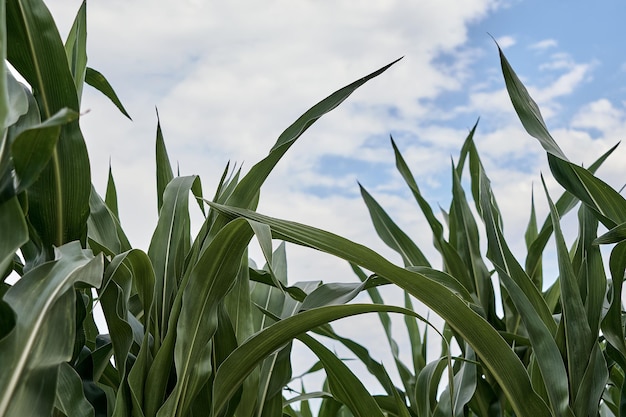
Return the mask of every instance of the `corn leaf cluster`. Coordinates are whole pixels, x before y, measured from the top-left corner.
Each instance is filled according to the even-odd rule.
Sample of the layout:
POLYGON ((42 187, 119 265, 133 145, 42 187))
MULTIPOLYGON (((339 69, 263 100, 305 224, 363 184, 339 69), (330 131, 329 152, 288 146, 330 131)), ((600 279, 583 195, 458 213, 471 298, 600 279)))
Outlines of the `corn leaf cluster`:
POLYGON ((0 416, 203 416, 226 417, 313 416, 310 400, 319 399, 318 416, 559 416, 622 415, 626 396, 626 352, 621 295, 626 263, 626 200, 594 174, 615 147, 587 168, 571 163, 549 132, 537 106, 500 51, 504 81, 522 125, 546 151, 551 173, 566 191, 554 199, 543 186, 551 212, 539 228, 533 203, 525 236, 527 252, 524 263, 517 260, 503 234, 504 221, 474 141, 475 125, 451 168, 453 200, 440 217, 431 209, 395 142, 391 142, 399 172, 427 221, 442 266, 438 269, 362 185, 361 193, 379 238, 400 255, 403 265, 397 265, 369 248, 325 230, 256 213, 261 187, 281 158, 313 123, 347 99, 356 89, 386 71, 394 62, 340 89, 310 108, 281 134, 267 156, 245 173, 227 164, 211 199, 204 198, 200 177, 174 175, 158 116, 155 147, 158 220, 147 252, 131 246, 120 222, 115 181, 110 169, 104 199, 92 186, 89 159, 79 122, 81 97, 85 83, 103 93, 126 117, 131 118, 105 77, 86 63, 87 3, 81 5, 65 42, 42 0, 0 0, 0 319, 0 416), (355 273, 354 283, 288 282, 286 246, 278 240, 307 247, 349 261, 355 273), (361 345, 336 333, 330 324, 335 319, 375 312, 382 325, 399 381, 361 345), (287 394, 285 387, 292 382, 291 349, 296 338, 319 359, 309 372, 323 369, 327 378, 321 391, 287 394), (374 395, 327 344, 331 341, 348 349, 380 384, 384 392, 374 395), (389 312, 402 317, 409 336, 412 364, 403 363, 389 312), (559 276, 544 276, 542 257, 551 236, 555 241, 559 276), (574 209, 578 213, 578 236, 572 244, 565 242, 560 219, 574 209), (428 330, 431 323, 412 308, 416 298, 445 320, 443 329, 428 330), (379 287, 392 284, 405 291, 403 306, 385 304, 379 287), (248 246, 256 238, 266 261, 261 268, 248 259, 248 246), (426 348, 435 333, 442 341, 442 354, 433 359, 426 348), (192 232, 190 210, 200 210, 203 220, 198 232, 192 232), (102 309, 107 327, 95 325, 95 306, 102 309), (361 292, 368 292, 372 303, 349 303, 361 292), (600 245, 611 245, 609 261, 604 263, 600 245), (600 224, 609 231, 598 237, 600 224))

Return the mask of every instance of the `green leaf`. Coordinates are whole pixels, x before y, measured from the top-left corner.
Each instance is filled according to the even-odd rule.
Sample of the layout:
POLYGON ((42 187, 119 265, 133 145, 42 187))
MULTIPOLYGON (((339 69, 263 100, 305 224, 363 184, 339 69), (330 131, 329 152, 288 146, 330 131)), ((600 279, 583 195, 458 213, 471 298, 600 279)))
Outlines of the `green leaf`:
POLYGON ((592 335, 574 271, 560 226, 560 221, 554 205, 549 195, 542 176, 543 184, 550 208, 556 244, 559 270, 559 277, 561 292, 561 302, 563 310, 563 319, 565 326, 569 382, 572 398, 576 398, 586 368, 596 340, 596 334, 592 335))
POLYGON ((28 272, 12 287, 4 294, 4 300, 13 310, 17 317, 15 328, 0 341, 0 355, 6 363, 12 363, 10 367, 0 367, 0 416, 19 415, 50 415, 55 399, 58 369, 62 363, 70 360, 72 355, 75 327, 74 309, 75 305, 74 283, 83 282, 92 286, 99 286, 102 277, 103 261, 102 257, 93 258, 90 252, 81 249, 78 242, 73 242, 56 249, 56 260, 42 264, 28 272))
POLYGON ((539 140, 541 144, 547 152, 567 162, 567 158, 556 142, 549 133, 537 104, 530 96, 527 90, 514 72, 499 46, 498 51, 500 56, 502 72, 504 76, 507 90, 513 105, 524 127, 529 134, 539 140))
POLYGON ((65 45, 65 50, 68 62, 74 81, 79 102, 81 99, 84 82, 87 63, 87 55, 86 51, 87 35, 86 0, 83 0, 69 33, 65 45))
POLYGON ((61 130, 62 126, 78 119, 78 113, 67 109, 62 109, 46 121, 38 125, 23 131, 16 137, 11 145, 11 149, 17 182, 17 193, 21 192, 27 189, 36 181, 47 166, 54 154, 61 130))
POLYGON ((168 183, 163 196, 163 204, 161 208, 158 223, 152 238, 148 252, 153 264, 156 277, 155 306, 157 329, 156 339, 157 346, 165 335, 168 328, 168 317, 181 280, 184 273, 185 258, 190 249, 191 244, 189 210, 188 212, 189 193, 195 182, 200 181, 197 176, 175 177, 168 183))
POLYGON ((599 245, 604 244, 619 243, 626 240, 626 222, 625 222, 618 225, 611 229, 607 232, 594 240, 594 244, 599 245))
MULTIPOLYGON (((40 251, 45 251, 47 259, 52 257, 52 248, 74 240, 86 241, 86 221, 89 214, 89 199, 91 180, 87 149, 78 122, 74 121, 63 126, 57 145, 47 166, 34 184, 28 189, 29 219, 44 244, 40 251)), ((47 120, 64 108, 79 112, 79 104, 75 85, 69 67, 64 47, 53 19, 42 0, 10 0, 6 2, 7 22, 7 58, 31 86, 36 97, 43 120, 47 120)))
MULTIPOLYGON (((453 196, 451 204, 449 225, 450 233, 450 243, 464 263, 471 279, 471 286, 467 289, 476 295, 480 304, 486 313, 488 317, 495 315, 495 299, 490 273, 482 257, 477 224, 468 204, 457 172, 453 167, 452 172, 453 196)), ((473 148, 473 143, 470 136, 466 142, 469 148, 473 148)), ((474 161, 475 153, 470 153, 470 166, 474 161)))
POLYGON ((383 417, 383 414, 373 397, 369 393, 357 376, 353 374, 347 366, 328 349, 322 344, 310 336, 303 334, 297 338, 304 343, 319 358, 323 364, 327 374, 331 393, 335 399, 344 403, 351 410, 355 417, 363 417, 378 416, 383 417))
POLYGON ((163 203, 164 193, 167 186, 174 177, 164 141, 160 123, 159 115, 157 109, 157 122, 156 145, 156 169, 158 210, 161 210, 163 203))
POLYGON ((325 231, 293 222, 283 221, 258 214, 251 211, 209 203, 215 209, 230 218, 244 217, 270 225, 275 238, 314 248, 342 258, 374 272, 401 287, 423 302, 450 324, 457 333, 469 343, 501 386, 504 393, 518 415, 543 416, 549 414, 546 404, 533 392, 527 372, 517 356, 495 329, 450 291, 440 284, 433 281, 423 275, 400 268, 392 264, 370 249, 325 231))
POLYGON ((609 260, 609 266, 612 279, 609 287, 610 291, 607 297, 610 304, 601 325, 602 331, 607 341, 617 352, 617 360, 622 370, 626 369, 626 339, 624 333, 624 329, 622 315, 622 304, 621 299, 623 282, 626 271, 626 242, 621 242, 615 246, 611 252, 609 260))
POLYGON ((466 361, 461 362, 460 369, 454 374, 453 384, 447 386, 440 397, 438 405, 433 416, 464 416, 463 410, 466 404, 471 400, 475 393, 477 382, 477 374, 475 360, 475 356, 471 348, 466 350, 465 357, 466 361))
POLYGON ((13 262, 14 254, 18 251, 20 247, 28 241, 28 231, 25 219, 17 197, 14 197, 7 201, 0 203, 0 228, 3 232, 3 236, 0 240, 0 274, 4 272, 13 262))
POLYGON ((109 170, 108 177, 107 186, 105 194, 105 201, 106 205, 114 216, 119 220, 118 202, 116 186, 114 180, 110 160, 109 163, 109 170))
MULTIPOLYGON (((540 260, 546 245, 552 233, 552 220, 550 215, 548 214, 537 237, 533 241, 528 251, 525 264, 526 270, 530 276, 534 276, 537 272, 541 264, 540 260)), ((572 194, 566 191, 559 198, 556 202, 555 206, 560 217, 562 217, 575 207, 579 200, 572 194)), ((594 173, 617 147, 617 143, 589 166, 589 172, 594 173)))
POLYGON ((281 320, 262 331, 257 333, 240 346, 225 360, 217 371, 214 384, 213 401, 213 410, 215 416, 219 413, 244 379, 261 360, 302 333, 313 329, 321 325, 337 319, 367 312, 387 311, 420 316, 413 312, 399 307, 362 304, 355 304, 351 305, 327 306, 305 311, 281 320))
POLYGON ((217 309, 232 286, 240 267, 241 259, 253 234, 248 222, 242 219, 230 222, 219 232, 191 270, 187 284, 183 291, 182 308, 176 327, 175 359, 177 380, 173 391, 157 415, 162 416, 184 416, 199 389, 208 380, 211 370, 210 355, 207 355, 211 348, 210 341, 217 328, 217 309))
POLYGON ((131 249, 131 246, 115 215, 108 208, 97 193, 93 187, 90 197, 90 215, 87 222, 88 232, 88 239, 90 247, 96 252, 102 251, 106 254, 112 256, 122 253, 131 249))
POLYGON ((80 377, 72 367, 68 363, 63 363, 59 368, 59 376, 56 395, 56 405, 66 416, 87 417, 92 417, 96 414, 93 407, 87 400, 84 395, 82 382, 80 377))
POLYGON ((314 123, 324 115, 337 107, 357 89, 365 83, 381 74, 398 61, 398 59, 374 72, 336 91, 312 107, 303 114, 280 135, 267 157, 253 166, 243 179, 238 183, 236 188, 226 203, 230 205, 245 208, 254 208, 250 206, 265 180, 280 159, 302 134, 314 123))
POLYGON ((107 80, 101 73, 90 67, 86 67, 85 82, 99 91, 112 101, 111 102, 120 110, 120 112, 130 120, 132 119, 126 110, 115 92, 113 88, 107 80))
POLYGON ((404 233, 371 195, 366 190, 359 182, 359 185, 362 197, 368 209, 373 224, 379 237, 392 249, 399 253, 402 257, 405 266, 430 266, 430 264, 424 255, 414 242, 404 233))

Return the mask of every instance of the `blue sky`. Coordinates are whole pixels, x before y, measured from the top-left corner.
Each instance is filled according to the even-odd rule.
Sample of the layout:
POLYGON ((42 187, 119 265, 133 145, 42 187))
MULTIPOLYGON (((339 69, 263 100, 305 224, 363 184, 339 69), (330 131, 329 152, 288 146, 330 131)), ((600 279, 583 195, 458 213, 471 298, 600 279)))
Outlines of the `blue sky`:
MULTIPOLYGON (((450 191, 450 157, 455 158, 469 129, 480 116, 476 142, 504 213, 505 233, 516 253, 523 253, 523 233, 528 217, 532 183, 539 192, 539 172, 548 172, 544 154, 538 144, 522 130, 506 94, 492 35, 499 42, 516 71, 538 103, 553 134, 572 161, 588 164, 626 134, 626 56, 623 49, 625 6, 617 1, 466 0, 327 2, 274 0, 269 2, 194 0, 113 0, 88 3, 89 64, 107 76, 135 121, 126 121, 101 95, 86 89, 81 122, 91 156, 94 186, 103 193, 110 158, 117 182, 122 223, 136 246, 146 249, 156 220, 153 150, 157 105, 171 160, 180 163, 181 173, 201 175, 206 194, 211 196, 227 160, 242 162, 248 168, 266 154, 282 130, 308 108, 328 94, 399 57, 406 57, 383 75, 362 87, 346 102, 307 131, 273 173, 262 193, 259 212, 323 227, 370 246, 396 262, 401 260, 378 240, 358 192, 358 179, 432 258, 437 260, 425 222, 395 170, 389 135, 394 136, 429 202, 447 207, 450 191)), ((349 281, 355 279, 345 263, 291 246, 287 247, 291 280, 349 281)), ((619 149, 600 171, 600 176, 618 189, 623 185, 624 149, 619 149)), ((80 0, 49 1, 62 33, 67 33, 80 0)), ((337 327, 358 340, 367 323, 337 327)), ((536 197, 540 218, 548 211, 542 195, 536 197)), ((372 352, 387 361, 385 346, 374 346, 372 352)), ((549 190, 556 196, 560 187, 548 179, 549 190)), ((261 262, 260 252, 252 250, 253 256, 261 262)))

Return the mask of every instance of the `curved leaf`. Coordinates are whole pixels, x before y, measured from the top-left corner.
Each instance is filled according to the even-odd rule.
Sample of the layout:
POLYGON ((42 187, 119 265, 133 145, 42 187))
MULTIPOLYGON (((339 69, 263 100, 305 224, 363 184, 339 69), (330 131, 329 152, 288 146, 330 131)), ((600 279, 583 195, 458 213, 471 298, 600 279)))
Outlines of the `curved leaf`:
POLYGON ((103 263, 102 257, 93 257, 89 251, 82 250, 78 242, 73 242, 58 248, 56 260, 44 263, 28 272, 12 287, 4 294, 4 301, 15 311, 17 318, 15 329, 0 341, 0 355, 5 362, 13 365, 9 367, 0 367, 0 416, 21 415, 50 415, 54 401, 58 369, 61 363, 69 361, 72 355, 75 327, 75 292, 73 288, 75 283, 82 282, 94 286, 99 286, 102 277, 103 263))
POLYGON ((355 417, 383 417, 383 413, 374 399, 369 393, 357 376, 353 374, 347 366, 328 349, 322 344, 310 336, 303 334, 297 338, 306 345, 321 361, 327 373, 330 390, 335 399, 344 403, 352 412, 355 417))
POLYGON ((255 334, 239 347, 222 363, 215 376, 213 392, 213 412, 216 416, 223 408, 245 378, 261 360, 299 335, 331 321, 346 317, 369 312, 395 312, 420 317, 417 313, 400 307, 368 304, 354 304, 350 305, 329 306, 312 309, 283 319, 270 326, 264 330, 255 334))
MULTIPOLYGON (((49 259, 53 256, 52 248, 74 240, 86 241, 86 221, 89 214, 89 197, 91 186, 90 167, 85 143, 78 122, 74 121, 62 127, 59 139, 49 163, 37 180, 28 190, 29 220, 41 239, 43 247, 38 249, 49 259)), ((63 108, 79 112, 78 98, 63 44, 51 15, 42 0, 8 0, 6 4, 7 20, 7 58, 33 89, 43 120, 47 120, 63 108)))

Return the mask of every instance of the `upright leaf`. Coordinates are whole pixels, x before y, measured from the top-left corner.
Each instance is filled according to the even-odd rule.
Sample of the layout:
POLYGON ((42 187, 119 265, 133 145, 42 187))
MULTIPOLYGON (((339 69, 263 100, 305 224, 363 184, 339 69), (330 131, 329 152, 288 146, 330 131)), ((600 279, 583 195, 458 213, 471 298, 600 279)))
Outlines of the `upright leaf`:
POLYGON ((252 236, 252 230, 246 220, 238 220, 230 223, 221 230, 192 269, 183 293, 182 308, 176 329, 175 357, 177 380, 173 392, 159 412, 158 416, 185 416, 192 400, 209 377, 211 371, 210 356, 211 345, 210 341, 217 328, 217 309, 232 286, 240 267, 241 258, 252 236))
POLYGON ((65 45, 65 50, 71 73, 73 77, 76 88, 77 96, 80 104, 84 82, 87 64, 87 58, 86 47, 87 35, 86 0, 83 0, 69 33, 65 45))
POLYGON ((159 118, 157 110, 157 121, 156 144, 156 168, 157 190, 157 207, 160 211, 163 204, 164 193, 167 186, 174 177, 164 141, 159 118))
MULTIPOLYGON (((52 247, 74 240, 86 241, 86 221, 89 214, 89 198, 91 186, 90 169, 86 146, 77 120, 62 127, 58 142, 49 163, 38 179, 29 189, 29 219, 42 241, 43 247, 39 250, 45 252, 49 259, 52 255, 52 247)), ((43 119, 46 120, 64 108, 79 112, 78 97, 63 45, 53 19, 42 0, 10 0, 6 2, 7 20, 7 58, 33 88, 43 119)))
POLYGON ((157 346, 167 332, 169 313, 178 290, 180 281, 183 277, 185 260, 191 245, 189 210, 188 206, 189 200, 189 192, 192 188, 194 183, 199 181, 198 176, 189 176, 185 177, 177 177, 168 183, 163 196, 163 204, 161 208, 158 223, 152 238, 148 252, 154 266, 156 279, 155 304, 157 346))

